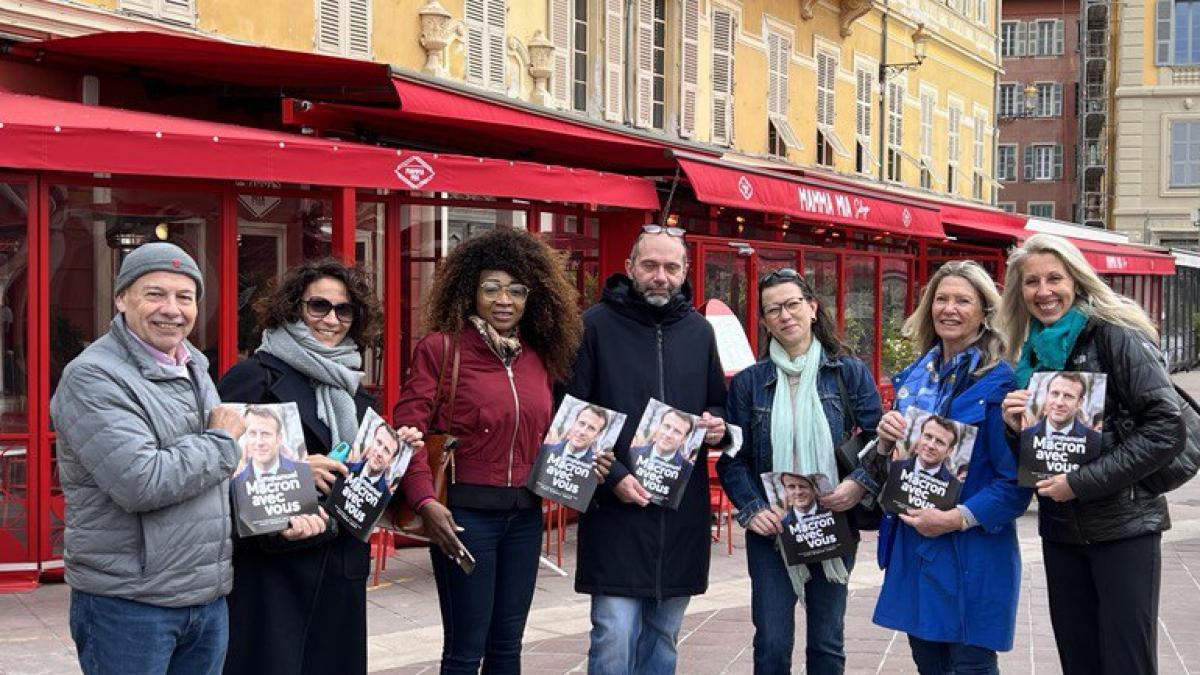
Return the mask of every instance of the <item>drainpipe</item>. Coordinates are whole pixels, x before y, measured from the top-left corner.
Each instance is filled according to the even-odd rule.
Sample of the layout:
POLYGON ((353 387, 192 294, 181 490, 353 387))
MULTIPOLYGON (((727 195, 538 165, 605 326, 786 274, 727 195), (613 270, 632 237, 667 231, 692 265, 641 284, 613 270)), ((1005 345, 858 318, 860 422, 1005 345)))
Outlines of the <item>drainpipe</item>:
MULTIPOLYGON (((1001 32, 1002 13, 1001 8, 1001 0, 997 0, 994 4, 995 8, 994 12, 995 52, 1000 68, 994 72, 994 86, 992 111, 993 115, 993 142, 992 165, 990 173, 994 182, 989 184, 989 205, 996 206, 998 202, 999 192, 996 170, 998 163, 998 148, 1000 139, 999 116, 998 104, 999 98, 1000 71, 1003 67, 1001 32)), ((1014 157, 1014 162, 1020 162, 1020 157, 1014 157)))
POLYGON ((886 144, 887 122, 887 87, 886 70, 883 65, 887 63, 889 14, 889 0, 884 0, 882 19, 881 41, 879 75, 880 92, 879 107, 879 141, 878 156, 879 161, 878 180, 882 183, 885 179, 885 168, 887 160, 886 144))

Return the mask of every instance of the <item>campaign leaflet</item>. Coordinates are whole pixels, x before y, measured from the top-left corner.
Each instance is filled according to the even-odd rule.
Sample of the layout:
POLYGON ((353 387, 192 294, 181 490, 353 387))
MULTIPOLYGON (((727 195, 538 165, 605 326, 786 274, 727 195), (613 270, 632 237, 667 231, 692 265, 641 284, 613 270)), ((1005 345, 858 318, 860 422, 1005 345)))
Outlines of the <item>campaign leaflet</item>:
POLYGON ((372 409, 368 409, 357 431, 347 465, 350 472, 348 476, 339 476, 332 488, 327 505, 329 513, 338 520, 342 527, 362 541, 366 542, 396 490, 396 486, 406 471, 413 454, 413 447, 399 438, 394 430, 372 409))
POLYGON ((768 501, 776 512, 782 514, 783 530, 778 539, 787 565, 792 566, 817 562, 846 555, 854 550, 855 540, 846 514, 832 511, 820 505, 816 497, 832 492, 833 486, 823 474, 802 475, 790 473, 770 472, 761 474, 768 501))
POLYGON ((977 428, 911 406, 905 413, 907 436, 896 443, 890 458, 889 474, 882 494, 882 508, 893 513, 905 513, 910 509, 932 508, 948 510, 956 506, 959 491, 966 477, 977 433, 977 428))
POLYGON ((246 537, 283 531, 292 516, 317 513, 318 497, 310 468, 305 460, 307 454, 298 409, 294 402, 274 404, 227 404, 242 415, 246 427, 238 442, 242 450, 242 458, 231 482, 232 502, 239 537, 246 537))
POLYGON ((1035 487, 1037 482, 1058 474, 1070 473, 1098 456, 1101 450, 1103 417, 1106 389, 1106 375, 1101 373, 1069 372, 1041 372, 1033 374, 1028 388, 1031 393, 1026 407, 1020 439, 1018 482, 1023 487, 1035 487))
POLYGON ((581 512, 587 511, 598 482, 594 467, 597 455, 612 452, 626 418, 624 414, 603 408, 567 395, 560 405, 544 440, 527 483, 529 489, 540 496, 581 512))
POLYGON ((702 444, 706 431, 698 424, 700 417, 680 411, 652 398, 648 403, 629 448, 629 465, 638 481, 650 494, 651 503, 677 510, 694 465, 696 453, 702 444))

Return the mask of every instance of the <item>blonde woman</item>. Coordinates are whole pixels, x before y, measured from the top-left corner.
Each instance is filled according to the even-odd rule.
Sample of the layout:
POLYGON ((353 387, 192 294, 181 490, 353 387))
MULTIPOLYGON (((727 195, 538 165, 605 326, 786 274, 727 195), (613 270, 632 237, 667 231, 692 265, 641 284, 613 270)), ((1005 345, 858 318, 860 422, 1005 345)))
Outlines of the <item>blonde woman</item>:
POLYGON ((1012 649, 1021 571, 1015 523, 1029 503, 1030 491, 1018 487, 1016 460, 1006 441, 1001 403, 1014 387, 1012 368, 1004 361, 1005 339, 996 326, 1000 297, 989 275, 974 261, 957 261, 944 264, 931 278, 914 313, 906 321, 902 331, 924 354, 892 379, 897 393, 895 408, 884 415, 877 429, 879 443, 874 475, 882 482, 888 471, 881 458, 889 457, 897 441, 909 433, 903 411, 916 407, 979 429, 957 508, 946 511, 928 508, 885 518, 880 529, 878 558, 886 573, 873 618, 876 624, 907 633, 912 655, 921 675, 952 675, 956 673, 998 673, 997 652, 1012 649))
MULTIPOLYGON (((1070 474, 1060 474, 1038 483, 1039 517, 1052 623, 1064 674, 1157 673, 1156 640, 1161 564, 1161 532, 1170 527, 1167 499, 1142 487, 1138 482, 1169 462, 1182 448, 1184 430, 1178 401, 1158 347, 1158 333, 1148 316, 1136 303, 1111 291, 1073 244, 1060 237, 1037 233, 1009 255, 1001 314, 1016 365, 1017 385, 1026 388, 1032 374, 1039 371, 1106 372, 1107 378, 1102 447, 1099 456, 1070 474)), ((1004 415, 1013 448, 1030 392, 1022 389, 1004 398, 1004 415)))

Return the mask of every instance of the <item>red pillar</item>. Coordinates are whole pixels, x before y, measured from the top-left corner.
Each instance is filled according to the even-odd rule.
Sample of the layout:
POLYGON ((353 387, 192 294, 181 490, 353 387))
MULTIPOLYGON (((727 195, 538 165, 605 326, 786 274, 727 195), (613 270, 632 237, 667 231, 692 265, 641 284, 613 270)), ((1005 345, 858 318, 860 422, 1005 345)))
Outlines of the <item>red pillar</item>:
POLYGON ((356 195, 354 187, 343 187, 335 189, 333 197, 332 254, 348 264, 353 264, 355 260, 355 240, 357 223, 356 210, 356 195))

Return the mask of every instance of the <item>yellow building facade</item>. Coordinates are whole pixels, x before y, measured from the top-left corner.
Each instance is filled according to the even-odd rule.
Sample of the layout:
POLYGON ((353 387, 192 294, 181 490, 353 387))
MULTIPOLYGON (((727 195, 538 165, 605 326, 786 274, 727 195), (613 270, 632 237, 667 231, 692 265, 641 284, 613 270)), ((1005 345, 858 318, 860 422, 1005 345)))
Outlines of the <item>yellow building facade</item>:
POLYGON ((901 189, 987 203, 993 202, 994 100, 999 60, 996 46, 997 0, 469 0, 21 0, 0 0, 0 23, 35 37, 82 34, 96 30, 159 30, 188 33, 291 50, 314 51, 382 62, 504 97, 557 109, 563 115, 721 147, 736 157, 827 170, 901 189), (926 52, 918 66, 916 50, 926 52))

